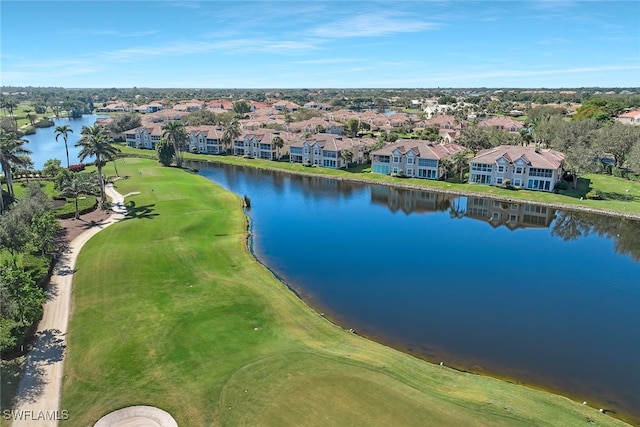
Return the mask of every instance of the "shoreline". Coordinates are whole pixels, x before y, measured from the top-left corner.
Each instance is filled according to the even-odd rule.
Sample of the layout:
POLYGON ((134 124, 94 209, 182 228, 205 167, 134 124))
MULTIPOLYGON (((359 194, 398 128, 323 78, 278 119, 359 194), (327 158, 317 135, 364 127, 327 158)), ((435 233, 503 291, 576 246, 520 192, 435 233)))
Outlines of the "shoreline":
POLYGON ((497 195, 463 190, 445 189, 425 185, 407 184, 383 181, 379 180, 363 178, 355 178, 327 175, 317 173, 294 171, 286 169, 272 168, 267 166, 255 165, 239 165, 235 163, 222 161, 213 159, 203 159, 199 160, 191 159, 185 159, 185 162, 191 162, 211 164, 211 163, 220 164, 231 165, 239 167, 247 167, 257 169, 263 169, 295 175, 328 179, 345 182, 351 182, 372 185, 380 185, 404 189, 425 191, 442 194, 448 194, 467 197, 475 197, 511 203, 524 203, 532 205, 549 207, 555 209, 569 211, 576 211, 602 215, 625 219, 640 220, 640 214, 619 212, 611 210, 594 208, 574 204, 551 202, 544 202, 520 198, 513 198, 497 195))

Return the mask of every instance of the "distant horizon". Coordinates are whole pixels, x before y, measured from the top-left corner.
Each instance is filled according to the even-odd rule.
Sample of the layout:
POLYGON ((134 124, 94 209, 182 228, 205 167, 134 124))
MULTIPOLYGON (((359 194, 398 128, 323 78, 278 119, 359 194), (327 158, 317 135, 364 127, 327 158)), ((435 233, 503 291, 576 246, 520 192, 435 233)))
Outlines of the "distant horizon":
POLYGON ((535 91, 569 91, 592 90, 638 90, 640 93, 640 86, 617 86, 605 87, 601 86, 567 87, 489 87, 482 86, 476 87, 298 87, 300 88, 291 87, 287 88, 283 87, 194 87, 148 87, 142 86, 120 87, 112 86, 78 87, 45 86, 23 85, 19 86, 9 85, 1 85, 0 89, 46 89, 83 90, 106 90, 110 89, 121 90, 129 89, 134 90, 217 90, 230 91, 239 90, 272 91, 277 90, 290 91, 341 90, 363 90, 382 91, 389 90, 393 91, 430 90, 512 90, 526 91, 528 90, 535 91))
POLYGON ((241 2, 229 0, 197 1, 68 1, 2 0, 0 39, 0 72, 4 86, 79 88, 151 88, 288 89, 321 88, 349 89, 428 88, 617 88, 640 87, 640 33, 638 29, 640 1, 561 0, 485 1, 340 1, 310 0, 304 3, 270 0, 241 2))

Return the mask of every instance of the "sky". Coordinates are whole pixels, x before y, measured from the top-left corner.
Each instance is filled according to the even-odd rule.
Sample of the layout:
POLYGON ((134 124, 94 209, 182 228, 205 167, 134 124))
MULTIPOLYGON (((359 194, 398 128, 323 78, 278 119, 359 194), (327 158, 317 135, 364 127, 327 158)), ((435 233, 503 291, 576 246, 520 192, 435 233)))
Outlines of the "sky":
POLYGON ((58 1, 0 0, 0 85, 78 88, 144 87, 159 88, 424 88, 506 87, 523 88, 640 87, 640 0, 618 1, 523 0, 503 1, 322 1, 318 0, 260 1, 58 1))

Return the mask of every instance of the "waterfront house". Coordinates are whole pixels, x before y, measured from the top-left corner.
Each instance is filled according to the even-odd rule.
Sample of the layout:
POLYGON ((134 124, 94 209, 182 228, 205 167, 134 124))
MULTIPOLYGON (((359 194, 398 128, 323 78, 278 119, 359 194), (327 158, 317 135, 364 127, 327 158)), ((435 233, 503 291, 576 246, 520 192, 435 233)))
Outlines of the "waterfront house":
POLYGON ((187 126, 186 129, 189 135, 188 148, 189 152, 213 154, 220 154, 225 152, 223 137, 224 130, 220 126, 206 125, 202 125, 200 126, 187 126))
POLYGON ((157 144, 161 139, 164 132, 161 125, 142 126, 123 132, 125 139, 127 145, 134 148, 155 149, 157 144))
POLYGON ((285 143, 285 139, 280 131, 269 129, 261 129, 260 131, 244 133, 233 141, 233 154, 240 156, 248 156, 262 159, 277 160, 279 152, 279 150, 273 142, 276 137, 280 137, 285 143))
POLYGON ((557 183, 562 179, 564 154, 551 149, 538 149, 532 146, 523 147, 503 145, 478 152, 476 156, 469 161, 470 165, 469 183, 477 184, 500 185, 510 184, 515 187, 521 187, 533 190, 546 191, 553 191, 557 183))
POLYGON ((340 168, 347 167, 351 163, 362 163, 367 161, 369 148, 375 141, 369 138, 350 138, 333 134, 319 133, 298 142, 291 143, 289 148, 290 156, 290 162, 295 163, 301 163, 307 165, 313 165, 331 168, 340 168), (345 150, 350 150, 351 154, 350 158, 345 157, 345 150))
POLYGON ((424 140, 399 139, 397 141, 371 153, 372 159, 371 172, 385 174, 397 174, 405 176, 429 179, 438 179, 443 175, 444 169, 441 161, 449 156, 466 151, 466 148, 457 144, 447 143, 442 144, 424 140))

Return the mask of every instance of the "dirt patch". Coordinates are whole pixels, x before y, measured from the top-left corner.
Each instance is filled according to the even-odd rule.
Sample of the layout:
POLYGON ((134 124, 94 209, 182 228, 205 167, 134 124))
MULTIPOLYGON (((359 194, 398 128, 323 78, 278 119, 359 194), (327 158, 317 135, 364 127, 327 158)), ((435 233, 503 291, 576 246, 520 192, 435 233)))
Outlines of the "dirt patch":
POLYGON ((113 212, 110 210, 105 210, 97 209, 93 211, 82 215, 81 214, 79 219, 66 219, 58 220, 62 228, 62 237, 64 241, 68 243, 70 242, 86 230, 105 223, 105 222, 113 212))

